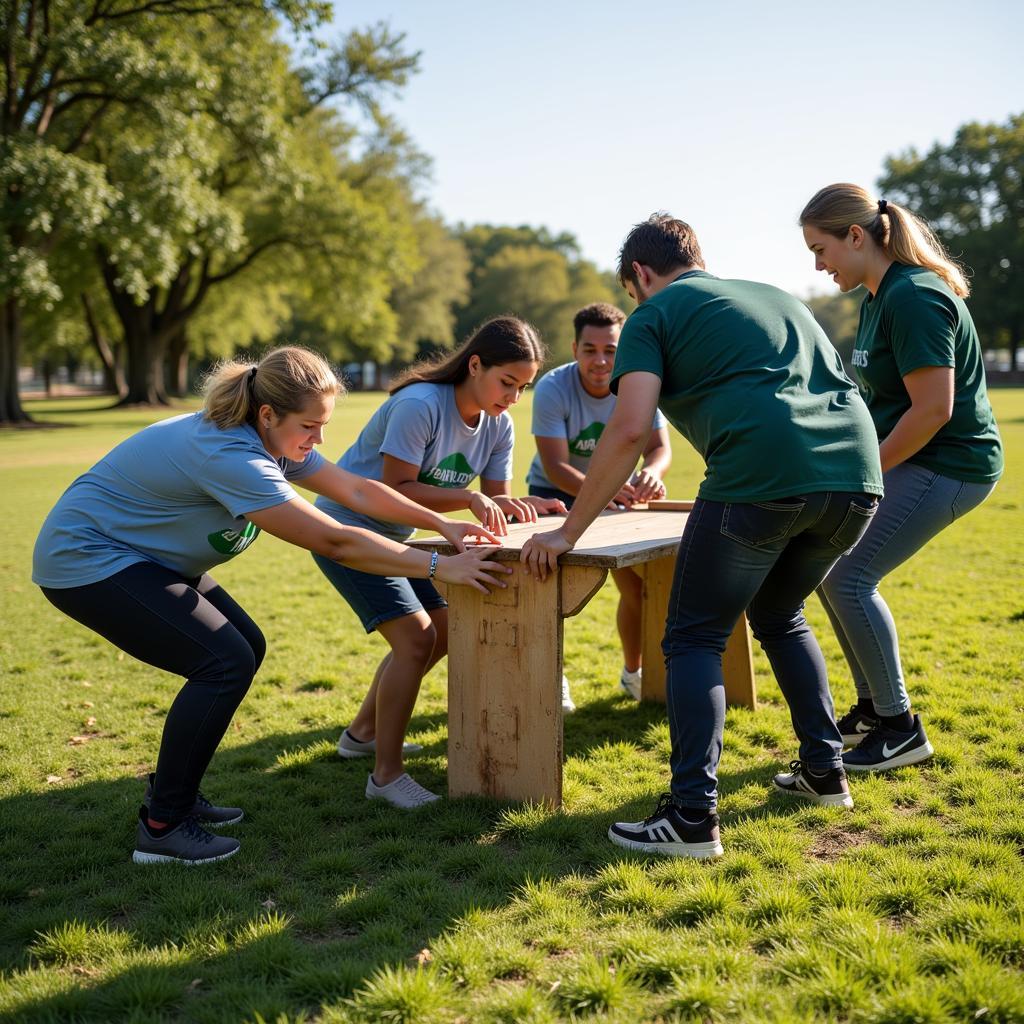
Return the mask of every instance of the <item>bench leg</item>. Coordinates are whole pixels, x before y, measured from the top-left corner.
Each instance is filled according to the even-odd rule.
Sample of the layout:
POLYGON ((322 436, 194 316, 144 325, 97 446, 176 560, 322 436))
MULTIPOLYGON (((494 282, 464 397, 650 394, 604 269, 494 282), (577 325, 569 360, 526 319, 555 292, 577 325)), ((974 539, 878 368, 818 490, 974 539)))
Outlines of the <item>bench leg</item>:
POLYGON ((562 672, 562 620, 559 607, 559 580, 554 577, 542 584, 520 574, 518 564, 513 575, 505 578, 507 589, 482 594, 467 587, 449 587, 449 644, 448 657, 449 695, 448 783, 450 796, 481 795, 510 800, 529 800, 561 806, 563 745, 560 680, 562 672))

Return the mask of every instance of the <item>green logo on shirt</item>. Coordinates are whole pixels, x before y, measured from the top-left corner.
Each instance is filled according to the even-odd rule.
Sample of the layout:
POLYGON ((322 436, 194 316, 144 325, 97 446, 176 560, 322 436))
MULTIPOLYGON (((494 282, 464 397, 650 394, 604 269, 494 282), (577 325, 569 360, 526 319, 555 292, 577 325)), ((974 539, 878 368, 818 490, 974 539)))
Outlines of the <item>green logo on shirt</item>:
POLYGON ((570 454, 580 457, 588 458, 592 455, 603 432, 605 424, 599 422, 594 422, 582 431, 574 438, 569 441, 570 454))
POLYGON ((456 488, 465 487, 477 475, 462 453, 456 452, 443 459, 435 466, 429 469, 423 469, 418 476, 418 481, 422 483, 441 487, 456 488))
POLYGON ((211 546, 220 554, 234 556, 246 549, 256 538, 261 530, 252 523, 247 522, 242 530, 227 529, 209 534, 207 539, 211 546))

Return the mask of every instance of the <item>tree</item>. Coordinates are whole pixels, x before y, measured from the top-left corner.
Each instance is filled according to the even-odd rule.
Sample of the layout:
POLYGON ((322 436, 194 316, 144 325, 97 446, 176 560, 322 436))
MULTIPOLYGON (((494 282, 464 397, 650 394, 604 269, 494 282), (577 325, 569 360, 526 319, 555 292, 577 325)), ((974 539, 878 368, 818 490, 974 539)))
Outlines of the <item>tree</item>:
POLYGON ((513 313, 523 317, 535 325, 551 350, 552 361, 563 361, 571 356, 572 316, 582 306, 596 301, 621 302, 624 293, 590 262, 580 257, 578 242, 569 232, 553 235, 545 228, 476 225, 469 227, 461 226, 458 235, 466 245, 472 263, 470 301, 458 311, 457 330, 464 337, 482 320, 504 313, 513 313))
POLYGON ((350 34, 319 70, 293 71, 288 49, 274 39, 274 25, 267 16, 253 15, 226 30, 217 20, 196 21, 188 42, 204 70, 204 89, 193 109, 176 111, 158 122, 127 111, 118 120, 119 129, 94 142, 93 153, 119 191, 96 248, 107 290, 122 325, 128 360, 128 402, 165 402, 165 365, 169 360, 174 391, 183 387, 189 323, 213 292, 271 258, 278 280, 293 283, 292 298, 302 306, 319 306, 327 317, 343 321, 348 334, 386 347, 395 337, 395 324, 386 301, 395 283, 412 272, 417 261, 411 227, 404 215, 406 183, 395 171, 392 149, 404 142, 375 105, 382 89, 404 84, 418 57, 401 52, 402 39, 382 26, 350 34), (340 97, 356 103, 369 113, 374 130, 358 160, 348 155, 357 134, 327 102, 340 97))
POLYGON ((455 306, 464 304, 470 299, 469 280, 470 261, 467 249, 461 240, 451 234, 441 220, 420 210, 413 222, 421 268, 406 281, 396 286, 391 295, 390 304, 398 318, 398 340, 392 352, 392 361, 408 363, 423 349, 450 349, 458 340, 455 335, 455 306))
POLYGON ((0 188, 4 197, 0 215, 0 422, 15 423, 27 420, 16 389, 24 310, 31 305, 56 303, 63 294, 47 263, 57 243, 88 239, 103 222, 116 195, 98 164, 83 158, 82 152, 111 116, 128 109, 157 116, 177 105, 189 109, 202 75, 186 51, 175 45, 175 28, 213 12, 226 22, 239 13, 271 10, 285 14, 297 29, 307 29, 327 15, 330 6, 321 0, 282 0, 272 5, 259 0, 51 0, 0 0, 0 45, 4 51, 0 75, 3 97, 0 109, 0 188))
POLYGON ((954 256, 961 258, 971 274, 972 295, 969 304, 984 347, 1008 346, 1016 370, 1018 349, 1024 344, 1024 115, 1014 115, 1004 125, 972 123, 960 127, 950 145, 936 144, 923 156, 913 149, 888 159, 879 186, 884 196, 905 205, 929 222, 954 256))

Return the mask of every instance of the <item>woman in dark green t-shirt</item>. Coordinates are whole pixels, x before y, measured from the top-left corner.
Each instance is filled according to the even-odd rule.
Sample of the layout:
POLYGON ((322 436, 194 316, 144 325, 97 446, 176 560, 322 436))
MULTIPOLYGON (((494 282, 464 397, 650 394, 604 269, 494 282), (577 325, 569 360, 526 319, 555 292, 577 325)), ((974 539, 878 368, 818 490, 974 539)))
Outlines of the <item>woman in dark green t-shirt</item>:
POLYGON ((859 700, 838 723, 845 742, 854 748, 842 756, 848 770, 879 771, 920 762, 934 753, 918 716, 911 713, 893 618, 877 588, 882 578, 913 555, 946 526, 981 503, 991 492, 1003 469, 1002 445, 987 395, 980 343, 964 300, 970 291, 963 275, 922 220, 894 203, 875 199, 857 185, 835 184, 818 191, 799 216, 806 244, 815 255, 816 268, 828 273, 843 292, 866 287, 853 355, 853 371, 878 433, 886 495, 861 542, 837 563, 819 590, 852 672, 859 700))

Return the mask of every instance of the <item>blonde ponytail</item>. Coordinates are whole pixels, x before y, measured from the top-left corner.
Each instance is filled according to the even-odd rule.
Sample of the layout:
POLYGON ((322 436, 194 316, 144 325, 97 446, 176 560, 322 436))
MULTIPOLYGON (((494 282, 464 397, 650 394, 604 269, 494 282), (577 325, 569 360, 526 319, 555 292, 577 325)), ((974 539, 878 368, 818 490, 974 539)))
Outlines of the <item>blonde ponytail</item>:
POLYGON ((204 415, 222 429, 254 422, 257 410, 264 404, 269 405, 278 416, 301 411, 311 397, 342 394, 343 389, 329 365, 318 354, 297 346, 284 346, 270 351, 258 363, 236 360, 222 362, 211 371, 204 385, 204 415))
POLYGON ((800 226, 809 225, 839 238, 845 238, 853 224, 859 225, 885 253, 891 259, 902 264, 928 269, 940 277, 957 296, 967 298, 970 288, 962 269, 950 256, 925 222, 903 207, 887 200, 875 200, 861 187, 847 183, 837 183, 819 190, 806 205, 799 217, 800 226))

